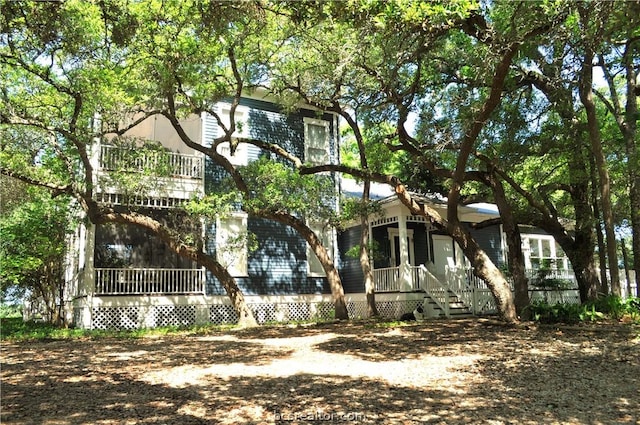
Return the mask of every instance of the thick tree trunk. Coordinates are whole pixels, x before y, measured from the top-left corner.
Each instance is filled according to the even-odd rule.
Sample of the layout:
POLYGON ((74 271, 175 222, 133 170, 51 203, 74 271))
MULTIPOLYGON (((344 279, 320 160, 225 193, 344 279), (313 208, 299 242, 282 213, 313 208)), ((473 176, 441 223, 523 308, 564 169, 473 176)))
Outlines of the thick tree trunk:
POLYGON ((587 126, 593 155, 595 160, 599 178, 603 220, 604 222, 608 262, 611 281, 611 293, 619 297, 621 294, 617 256, 616 239, 614 228, 614 222, 610 190, 610 178, 605 157, 603 150, 601 137, 592 87, 594 52, 588 47, 584 59, 582 72, 579 84, 579 92, 581 101, 585 108, 587 117, 587 126))
POLYGON ((552 235, 565 252, 572 266, 578 286, 580 297, 582 303, 596 299, 598 295, 599 282, 598 275, 594 261, 594 254, 593 233, 592 229, 581 226, 577 226, 573 237, 569 235, 562 225, 550 218, 537 221, 534 224, 552 235))
POLYGON ((196 253, 195 261, 196 261, 214 274, 225 290, 238 316, 238 325, 244 328, 257 326, 257 322, 251 310, 248 306, 241 291, 232 275, 221 264, 214 260, 209 256, 200 251, 196 253))
POLYGON ((265 218, 274 220, 290 226, 300 234, 307 242, 320 262, 326 275, 327 281, 329 285, 334 302, 335 312, 335 318, 341 320, 348 320, 348 312, 342 284, 340 276, 331 257, 329 255, 321 240, 317 236, 306 224, 304 221, 286 213, 271 212, 260 210, 256 211, 252 211, 252 213, 265 218))
POLYGON ((498 207, 508 248, 508 264, 514 283, 514 296, 516 312, 523 320, 529 320, 529 309, 527 309, 530 303, 528 287, 528 279, 525 273, 525 263, 524 254, 522 250, 522 244, 521 235, 516 221, 513 215, 513 211, 507 200, 502 182, 498 180, 497 176, 493 175, 489 177, 495 200, 498 207))
POLYGON ((449 220, 449 233, 462 249, 465 255, 470 261, 474 268, 474 274, 484 280, 491 291, 494 297, 499 314, 502 320, 508 323, 517 323, 518 319, 512 291, 503 273, 499 270, 488 256, 471 236, 461 223, 457 221, 453 223, 449 220))
POLYGON ((573 266, 574 271, 579 289, 580 299, 582 303, 595 300, 598 296, 598 290, 599 283, 598 274, 593 259, 593 252, 586 243, 581 245, 579 241, 585 238, 576 235, 576 239, 575 248, 568 251, 565 250, 573 266))
POLYGON ((606 248, 600 220, 600 209, 598 203, 598 187, 599 187, 597 174, 595 168, 596 168, 594 159, 591 156, 590 161, 590 168, 592 184, 591 185, 591 200, 594 218, 596 223, 595 232, 597 238, 598 254, 600 269, 600 285, 598 291, 606 295, 609 291, 608 286, 608 280, 606 270, 607 259, 606 248))
MULTIPOLYGON (((508 256, 509 268, 513 278, 514 290, 514 298, 516 310, 517 313, 522 320, 530 320, 530 311, 527 307, 529 306, 530 302, 528 282, 528 278, 525 272, 526 270, 524 262, 524 257, 522 253, 521 246, 520 246, 519 253, 509 248, 508 256)), ((517 236, 506 233, 507 245, 511 247, 513 246, 521 240, 519 231, 517 231, 517 236)))
POLYGON ((370 236, 369 231, 369 218, 367 213, 369 200, 370 184, 370 180, 365 180, 364 183, 362 199, 361 229, 360 250, 360 263, 364 278, 364 282, 367 306, 367 316, 371 318, 379 316, 375 299, 375 286, 370 258, 369 245, 370 236))
POLYGON ((341 320, 349 320, 348 312, 343 288, 339 274, 333 262, 319 238, 310 230, 310 234, 303 235, 309 244, 315 254, 322 265, 326 275, 334 301, 335 314, 335 318, 341 320))
POLYGON ((580 292, 582 302, 592 301, 598 297, 598 289, 600 285, 594 259, 595 242, 594 239, 594 230, 592 211, 589 205, 586 185, 577 185, 574 189, 573 197, 576 220, 574 242, 569 252, 563 246, 573 266, 580 292))
MULTIPOLYGON (((582 303, 593 300, 598 297, 599 280, 594 261, 594 254, 595 248, 592 211, 590 207, 587 182, 573 184, 571 193, 575 214, 575 228, 573 238, 567 231, 554 217, 545 216, 534 224, 551 234, 564 250, 572 265, 576 278, 582 303)), ((572 169, 576 167, 575 162, 578 158, 573 157, 572 169)))

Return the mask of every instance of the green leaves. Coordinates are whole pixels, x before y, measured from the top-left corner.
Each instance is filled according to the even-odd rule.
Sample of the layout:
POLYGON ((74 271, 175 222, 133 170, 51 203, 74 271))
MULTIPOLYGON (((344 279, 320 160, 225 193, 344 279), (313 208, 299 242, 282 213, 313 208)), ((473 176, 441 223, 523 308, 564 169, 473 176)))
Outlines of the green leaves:
POLYGON ((214 193, 205 195, 204 197, 191 199, 189 202, 184 205, 184 209, 190 214, 194 216, 203 217, 214 219, 217 217, 227 217, 234 209, 234 205, 237 205, 240 199, 240 194, 237 192, 232 190, 225 193, 214 193))
MULTIPOLYGON (((47 268, 62 264, 66 247, 65 242, 66 236, 77 222, 73 216, 69 200, 62 197, 52 199, 45 191, 33 189, 23 195, 23 202, 15 205, 10 211, 4 211, 0 219, 0 293, 4 294, 9 288, 15 286, 33 291, 41 285, 48 285, 53 286, 61 284, 62 276, 58 276, 58 281, 48 281, 47 268)), ((11 184, 11 180, 3 178, 2 185, 11 184)))
POLYGON ((333 178, 329 175, 301 175, 295 170, 279 162, 273 161, 266 158, 262 158, 240 169, 242 175, 251 191, 250 197, 243 199, 244 208, 248 211, 262 209, 275 212, 282 211, 302 216, 312 221, 335 222, 335 208, 333 204, 335 197, 335 184, 333 178))

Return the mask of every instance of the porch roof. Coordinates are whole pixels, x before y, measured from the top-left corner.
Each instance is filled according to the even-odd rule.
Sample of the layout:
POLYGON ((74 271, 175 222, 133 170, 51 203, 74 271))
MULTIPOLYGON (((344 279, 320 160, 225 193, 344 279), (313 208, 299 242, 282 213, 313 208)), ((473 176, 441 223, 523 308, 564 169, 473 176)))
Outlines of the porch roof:
MULTIPOLYGON (((363 184, 352 179, 343 178, 341 181, 341 191, 344 196, 358 198, 362 197, 363 188, 363 184)), ((370 198, 374 200, 381 200, 395 195, 393 190, 389 185, 375 182, 371 182, 370 191, 370 198)))
MULTIPOLYGON (((390 202, 397 199, 394 190, 387 184, 375 182, 371 182, 370 191, 370 196, 371 200, 386 201, 390 202)), ((363 188, 363 184, 352 179, 343 178, 341 182, 342 194, 348 197, 355 197, 359 198, 362 196, 363 188)), ((431 193, 427 194, 421 194, 416 192, 410 191, 411 195, 425 202, 437 204, 442 204, 446 203, 446 198, 438 194, 431 193)))
MULTIPOLYGON (((473 203, 475 204, 459 205, 459 211, 464 221, 479 222, 487 219, 499 217, 499 212, 496 204, 486 203, 473 203)), ((384 203, 391 203, 395 201, 399 202, 393 190, 389 185, 375 182, 371 182, 370 194, 370 198, 384 203)), ((352 179, 343 178, 341 182, 342 194, 348 197, 362 197, 363 184, 352 179)), ((426 203, 434 205, 445 206, 448 199, 439 194, 422 194, 411 192, 412 196, 426 203)))

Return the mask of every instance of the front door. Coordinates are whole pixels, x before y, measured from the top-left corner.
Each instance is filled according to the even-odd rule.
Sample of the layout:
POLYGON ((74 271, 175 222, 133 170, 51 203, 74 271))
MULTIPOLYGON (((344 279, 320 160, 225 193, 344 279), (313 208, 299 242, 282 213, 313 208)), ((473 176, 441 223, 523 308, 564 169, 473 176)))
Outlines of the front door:
MULTIPOLYGON (((400 264, 401 253, 400 252, 400 242, 399 233, 398 229, 394 228, 389 228, 388 230, 391 249, 391 259, 390 263, 392 267, 398 267, 400 264)), ((413 233, 412 229, 408 229, 407 243, 408 251, 407 253, 410 265, 415 265, 414 248, 413 233)))
POLYGON ((435 265, 436 274, 440 276, 445 276, 446 266, 453 267, 466 265, 466 261, 460 247, 454 242, 452 238, 446 235, 432 235, 433 245, 434 267, 435 265))

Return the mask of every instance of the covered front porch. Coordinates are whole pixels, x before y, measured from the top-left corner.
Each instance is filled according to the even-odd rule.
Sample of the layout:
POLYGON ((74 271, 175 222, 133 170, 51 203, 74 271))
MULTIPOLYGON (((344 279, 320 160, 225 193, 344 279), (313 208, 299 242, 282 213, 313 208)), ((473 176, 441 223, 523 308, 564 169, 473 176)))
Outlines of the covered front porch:
POLYGON ((201 268, 188 269, 182 268, 95 268, 95 295, 158 295, 181 294, 205 294, 205 270, 201 268))
MULTIPOLYGON (((490 314, 496 311, 495 301, 485 282, 475 276, 461 249, 450 236, 434 227, 425 217, 411 214, 405 206, 400 203, 394 195, 378 196, 383 213, 369 221, 369 232, 371 240, 375 291, 380 294, 421 292, 440 315, 449 316, 457 307, 469 314, 490 314)), ((505 265, 503 236, 500 225, 488 226, 478 230, 472 228, 471 224, 498 217, 498 211, 490 205, 483 204, 476 206, 459 206, 459 219, 469 226, 469 230, 498 267, 505 265)), ((363 277, 359 262, 343 255, 342 270, 343 283, 347 292, 364 292, 363 277)), ((360 244, 360 226, 356 223, 338 236, 341 253, 360 244)), ((425 196, 423 201, 446 217, 446 203, 435 195, 431 197, 425 196)), ((352 192, 357 196, 357 186, 352 192)))
POLYGON ((435 275, 429 266, 422 265, 404 267, 400 266, 374 269, 373 275, 376 294, 394 293, 423 292, 428 301, 424 304, 430 304, 435 311, 426 312, 429 317, 442 315, 446 317, 454 315, 456 310, 459 314, 471 314, 475 315, 490 314, 496 311, 493 295, 484 282, 473 275, 471 269, 459 268, 453 268, 447 271, 444 279, 435 275))

